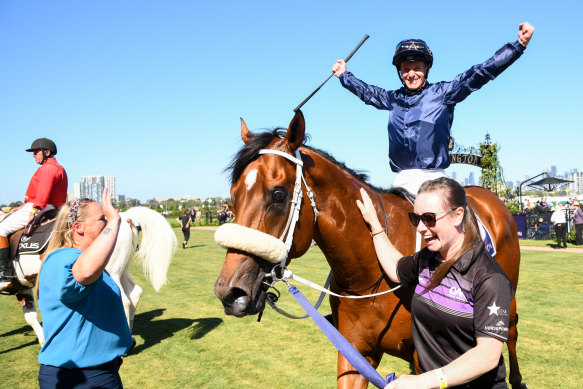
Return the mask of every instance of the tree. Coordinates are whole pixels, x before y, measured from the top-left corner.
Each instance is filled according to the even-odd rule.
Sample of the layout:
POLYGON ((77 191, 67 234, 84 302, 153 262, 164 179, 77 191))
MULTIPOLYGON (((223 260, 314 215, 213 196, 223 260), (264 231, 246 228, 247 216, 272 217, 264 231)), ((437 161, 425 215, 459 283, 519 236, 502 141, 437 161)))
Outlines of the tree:
POLYGON ((118 209, 122 212, 127 210, 127 206, 126 201, 122 199, 117 202, 116 207, 118 209))
POLYGON ((490 136, 487 132, 485 139, 485 141, 479 144, 479 152, 481 157, 482 167, 482 173, 480 179, 482 183, 482 186, 497 194, 505 187, 502 173, 502 169, 499 162, 498 157, 499 146, 497 144, 490 141, 490 136))
POLYGON ((514 199, 515 200, 510 200, 505 203, 512 215, 518 215, 522 213, 522 212, 519 201, 514 199))
POLYGON ((139 199, 135 199, 129 198, 127 200, 127 204, 129 208, 140 206, 141 204, 139 199))

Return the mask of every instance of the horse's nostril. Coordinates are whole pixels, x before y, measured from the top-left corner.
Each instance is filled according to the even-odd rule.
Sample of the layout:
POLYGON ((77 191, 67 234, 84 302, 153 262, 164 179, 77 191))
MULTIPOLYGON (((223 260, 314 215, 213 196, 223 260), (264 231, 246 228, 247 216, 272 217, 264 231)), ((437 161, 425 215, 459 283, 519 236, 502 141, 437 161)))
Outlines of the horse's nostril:
POLYGON ((247 293, 241 289, 237 287, 233 288, 227 293, 223 299, 224 303, 229 304, 227 305, 232 305, 234 302, 243 297, 247 297, 247 293))

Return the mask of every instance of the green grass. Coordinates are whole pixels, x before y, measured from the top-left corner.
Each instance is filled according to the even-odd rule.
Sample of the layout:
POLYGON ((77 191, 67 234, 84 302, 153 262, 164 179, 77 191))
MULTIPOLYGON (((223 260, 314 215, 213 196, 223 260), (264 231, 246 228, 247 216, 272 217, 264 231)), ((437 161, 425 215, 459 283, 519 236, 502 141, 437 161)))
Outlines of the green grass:
MULTIPOLYGON (((311 320, 290 320, 267 308, 260 324, 255 316, 239 319, 224 315, 220 302, 214 295, 213 285, 224 260, 224 250, 215 245, 212 231, 192 230, 190 243, 192 247, 185 250, 179 248, 169 270, 169 282, 158 294, 147 284, 138 265, 132 264, 132 276, 145 289, 136 315, 133 334, 138 345, 125 359, 121 372, 125 388, 335 388, 336 360, 337 352, 311 320)), ((583 313, 579 305, 583 296, 583 254, 576 253, 523 251, 518 296, 520 320, 518 350, 523 378, 531 389, 555 387, 577 388, 583 379, 583 313)), ((3 302, 0 306, 0 387, 37 387, 37 355, 40 348, 32 331, 26 324, 14 296, 2 296, 3 302)), ((293 261, 291 269, 299 275, 322 284, 327 276, 328 268, 319 249, 314 246, 304 257, 293 261)), ((378 370, 385 375, 396 370, 397 375, 409 373, 409 366, 405 362, 386 355, 378 370)), ((295 314, 303 313, 282 285, 279 306, 295 314)), ((313 302, 317 300, 318 293, 299 285, 300 290, 313 302)), ((325 301, 320 311, 325 315, 330 309, 325 301)), ((182 233, 175 228, 180 243, 182 239, 182 233)))
MULTIPOLYGON (((556 240, 536 240, 520 239, 519 242, 520 246, 544 247, 553 247, 557 245, 557 244, 556 240)), ((579 247, 569 243, 567 244, 568 248, 575 247, 579 247)))

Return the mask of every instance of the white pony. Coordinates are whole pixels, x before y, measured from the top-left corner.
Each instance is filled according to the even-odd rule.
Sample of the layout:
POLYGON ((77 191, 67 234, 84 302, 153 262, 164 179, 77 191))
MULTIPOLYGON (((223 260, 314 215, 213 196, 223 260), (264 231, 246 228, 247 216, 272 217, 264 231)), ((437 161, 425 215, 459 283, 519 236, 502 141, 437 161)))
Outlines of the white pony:
MULTIPOLYGON (((115 248, 106 269, 119 287, 129 327, 131 331, 136 308, 142 293, 142 288, 134 282, 129 273, 129 267, 134 253, 142 263, 144 274, 153 287, 157 292, 167 281, 167 271, 177 246, 176 235, 165 218, 157 212, 145 207, 135 207, 119 214, 122 220, 115 248), (141 241, 139 237, 139 230, 143 231, 141 241)), ((0 291, 16 295, 22 308, 26 322, 32 327, 41 345, 45 342, 42 328, 39 322, 33 293, 33 289, 41 264, 40 254, 22 255, 15 263, 16 274, 21 286, 17 286, 11 283, 0 287, 0 291)))

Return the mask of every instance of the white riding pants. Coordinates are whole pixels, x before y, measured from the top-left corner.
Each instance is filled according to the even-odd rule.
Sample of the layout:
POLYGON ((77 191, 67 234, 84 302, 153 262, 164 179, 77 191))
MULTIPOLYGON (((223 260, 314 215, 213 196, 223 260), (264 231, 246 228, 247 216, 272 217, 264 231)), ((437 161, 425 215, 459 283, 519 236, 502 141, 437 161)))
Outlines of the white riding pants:
POLYGON ((417 195, 419 188, 423 182, 445 176, 445 172, 444 169, 406 169, 408 170, 403 170, 397 173, 392 187, 403 187, 411 193, 417 195))
POLYGON ((11 213, 3 219, 0 223, 0 236, 5 237, 18 230, 25 227, 27 225, 33 206, 33 202, 27 203, 20 209, 11 213))

